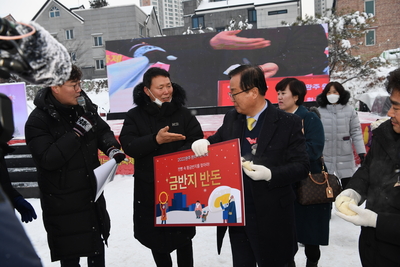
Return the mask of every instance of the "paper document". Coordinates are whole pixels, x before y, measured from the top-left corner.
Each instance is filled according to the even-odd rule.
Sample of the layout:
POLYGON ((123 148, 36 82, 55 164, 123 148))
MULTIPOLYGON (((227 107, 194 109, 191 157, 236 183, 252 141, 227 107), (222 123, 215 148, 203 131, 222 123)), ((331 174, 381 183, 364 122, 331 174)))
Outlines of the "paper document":
POLYGON ((108 183, 112 181, 115 175, 118 164, 116 163, 115 159, 110 159, 110 160, 98 167, 94 170, 94 173, 96 177, 97 187, 97 191, 96 195, 95 200, 96 201, 102 193, 105 187, 108 183))

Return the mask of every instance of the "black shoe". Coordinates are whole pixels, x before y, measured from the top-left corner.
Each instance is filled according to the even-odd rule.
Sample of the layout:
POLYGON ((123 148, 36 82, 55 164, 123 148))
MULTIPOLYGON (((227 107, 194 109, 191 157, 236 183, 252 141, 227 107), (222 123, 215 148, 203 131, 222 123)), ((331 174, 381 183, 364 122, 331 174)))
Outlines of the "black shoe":
POLYGON ((313 262, 307 259, 306 267, 319 267, 317 266, 318 262, 319 261, 313 262))

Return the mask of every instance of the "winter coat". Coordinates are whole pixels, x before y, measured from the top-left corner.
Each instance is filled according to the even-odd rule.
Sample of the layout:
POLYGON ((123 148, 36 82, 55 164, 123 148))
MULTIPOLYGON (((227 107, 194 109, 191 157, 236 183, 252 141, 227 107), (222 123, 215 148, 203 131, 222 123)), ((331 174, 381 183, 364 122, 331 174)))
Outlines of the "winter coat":
POLYGON ((143 91, 143 83, 141 83, 134 88, 134 101, 137 106, 128 111, 119 138, 125 153, 134 158, 134 166, 135 170, 134 177, 134 235, 143 245, 151 249, 164 253, 168 253, 183 245, 192 239, 195 234, 195 227, 154 227, 155 213, 154 182, 154 168, 153 159, 155 156, 162 155, 191 148, 191 144, 196 140, 203 138, 203 133, 200 125, 195 116, 193 116, 187 108, 183 107, 186 95, 184 90, 178 85, 173 82, 173 94, 172 101, 164 103, 159 107, 154 103, 150 99, 143 91), (166 126, 169 126, 169 132, 182 134, 186 136, 185 140, 178 141, 159 145, 156 141, 156 136, 160 129, 166 126))
MULTIPOLYGON (((331 203, 308 205, 301 205, 296 200, 295 204, 296 226, 298 242, 309 245, 328 245, 329 239, 329 223, 331 216, 331 203)), ((299 106, 294 114, 298 115, 303 121, 304 134, 306 141, 307 152, 310 162, 310 173, 321 173, 322 167, 321 158, 324 146, 324 131, 322 123, 316 113, 309 111, 303 106, 299 106)), ((296 183, 295 188, 296 190, 297 185, 296 183)))
POLYGON ((356 110, 347 104, 351 94, 345 90, 345 97, 340 98, 344 100, 339 104, 332 105, 327 102, 326 97, 318 96, 317 101, 320 107, 318 109, 321 115, 321 120, 324 128, 325 136, 325 142, 323 154, 327 169, 330 174, 335 174, 340 178, 347 178, 352 176, 356 169, 353 151, 353 144, 357 153, 357 154, 366 153, 360 122, 356 110))
POLYGON ((370 262, 372 255, 368 257, 360 255, 363 266, 400 266, 400 233, 399 229, 400 221, 400 187, 393 187, 399 178, 399 174, 395 171, 400 167, 400 135, 395 133, 390 120, 381 124, 377 129, 373 130, 372 145, 368 153, 362 166, 358 169, 350 180, 347 187, 356 190, 361 196, 361 201, 357 204, 361 205, 366 200, 365 207, 377 213, 378 215, 376 228, 368 227, 362 227, 360 238, 360 251, 364 248, 373 248, 374 252, 378 254, 382 257, 396 264, 390 265, 383 265, 382 262, 370 262))
POLYGON ((101 250, 99 239, 101 235, 106 242, 110 232, 110 220, 106 208, 105 200, 103 194, 95 203, 96 189, 96 180, 93 170, 100 165, 98 157, 98 148, 105 153, 112 146, 119 148, 119 144, 107 123, 98 116, 95 106, 82 90, 81 95, 85 96, 87 109, 95 114, 96 126, 82 137, 78 136, 73 130, 76 120, 85 112, 81 106, 69 106, 63 105, 56 100, 48 87, 39 91, 34 100, 36 107, 31 113, 25 125, 26 142, 29 148, 37 168, 39 189, 41 194, 41 205, 43 212, 43 220, 48 236, 48 242, 51 252, 52 261, 69 258, 85 256, 93 256, 101 250))
MULTIPOLYGON (((294 204, 295 196, 292 184, 306 177, 309 170, 309 162, 306 150, 305 139, 301 130, 302 124, 300 117, 285 112, 274 107, 268 100, 263 121, 257 121, 262 124, 257 143, 257 149, 253 159, 254 164, 261 164, 271 169, 272 177, 270 181, 255 181, 247 177, 249 186, 244 195, 250 194, 253 200, 257 220, 260 254, 265 255, 267 266, 281 266, 292 260, 298 248, 294 220, 294 204)), ((211 144, 238 138, 243 146, 244 130, 246 123, 246 116, 233 109, 226 114, 222 125, 215 134, 208 138, 211 144)), ((217 244, 221 249, 223 234, 220 229, 225 230, 218 226, 217 237, 217 244)))

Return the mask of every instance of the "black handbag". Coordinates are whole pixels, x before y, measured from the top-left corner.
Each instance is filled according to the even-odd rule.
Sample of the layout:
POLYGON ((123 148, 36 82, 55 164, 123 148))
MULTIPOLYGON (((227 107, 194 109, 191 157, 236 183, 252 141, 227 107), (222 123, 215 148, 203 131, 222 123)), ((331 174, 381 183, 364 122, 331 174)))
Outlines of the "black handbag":
POLYGON ((322 169, 321 173, 311 174, 311 171, 307 178, 302 180, 298 183, 297 192, 297 200, 300 204, 305 205, 327 203, 335 201, 336 196, 339 195, 342 190, 342 187, 339 178, 332 174, 328 174, 325 170, 323 157, 321 157, 322 169))

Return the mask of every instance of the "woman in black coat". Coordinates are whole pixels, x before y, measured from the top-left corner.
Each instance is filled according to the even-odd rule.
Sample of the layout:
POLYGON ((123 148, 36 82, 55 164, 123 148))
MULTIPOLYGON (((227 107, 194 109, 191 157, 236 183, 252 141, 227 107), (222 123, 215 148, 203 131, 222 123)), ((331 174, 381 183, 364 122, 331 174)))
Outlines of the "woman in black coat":
MULTIPOLYGON (((276 85, 276 90, 278 94, 278 102, 279 108, 287 112, 296 114, 303 119, 303 130, 306 140, 306 147, 310 162, 310 173, 321 173, 322 169, 322 164, 321 160, 324 144, 324 131, 322 123, 320 119, 316 113, 309 111, 302 105, 307 91, 305 83, 295 78, 285 78, 276 85)), ((304 244, 305 248, 305 253, 307 257, 307 267, 316 267, 320 257, 320 252, 319 245, 328 245, 329 237, 329 223, 331 215, 331 203, 307 205, 302 205, 295 200, 295 211, 296 227, 298 242, 304 244)), ((288 266, 295 266, 294 260, 293 262, 288 266)), ((293 186, 296 188, 296 184, 293 186)))
POLYGON ((151 68, 144 74, 143 82, 135 87, 133 93, 133 99, 137 106, 128 111, 120 136, 120 140, 125 153, 134 158, 135 165, 134 200, 134 235, 143 245, 151 249, 157 266, 172 266, 170 253, 177 248, 178 265, 184 267, 193 266, 192 238, 195 234, 195 227, 155 227, 154 170, 153 157, 182 150, 190 149, 192 142, 204 136, 198 120, 184 106, 186 96, 185 91, 177 84, 171 83, 168 72, 159 68, 151 68))

